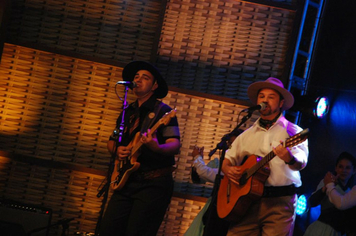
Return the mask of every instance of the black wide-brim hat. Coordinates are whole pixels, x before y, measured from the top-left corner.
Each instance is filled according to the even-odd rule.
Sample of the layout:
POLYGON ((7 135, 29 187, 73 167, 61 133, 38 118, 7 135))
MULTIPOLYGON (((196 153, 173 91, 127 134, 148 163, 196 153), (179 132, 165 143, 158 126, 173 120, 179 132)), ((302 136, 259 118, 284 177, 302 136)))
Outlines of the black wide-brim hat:
POLYGON ((158 87, 154 92, 157 98, 165 98, 168 92, 168 86, 166 82, 163 78, 159 70, 154 66, 147 62, 143 61, 134 61, 132 62, 131 62, 125 66, 122 73, 122 77, 124 81, 133 81, 134 78, 136 74, 139 70, 146 70, 150 72, 154 77, 157 82, 158 86, 158 87))

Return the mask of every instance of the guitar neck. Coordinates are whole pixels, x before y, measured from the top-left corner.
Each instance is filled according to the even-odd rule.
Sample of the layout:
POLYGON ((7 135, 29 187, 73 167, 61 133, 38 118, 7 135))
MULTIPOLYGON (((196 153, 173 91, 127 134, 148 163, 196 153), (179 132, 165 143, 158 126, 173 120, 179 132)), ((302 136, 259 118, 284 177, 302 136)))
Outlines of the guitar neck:
MULTIPOLYGON (((291 147, 295 146, 304 141, 307 139, 309 133, 309 129, 305 129, 299 133, 287 139, 283 144, 284 147, 291 147)), ((255 173, 265 165, 271 160, 275 157, 275 155, 273 151, 272 151, 269 153, 252 167, 246 171, 247 175, 246 178, 248 178, 255 174, 255 173)))
POLYGON ((275 155, 273 151, 272 151, 269 153, 263 158, 252 167, 251 168, 247 170, 247 174, 246 178, 250 178, 253 175, 260 169, 265 165, 271 160, 275 157, 275 155))

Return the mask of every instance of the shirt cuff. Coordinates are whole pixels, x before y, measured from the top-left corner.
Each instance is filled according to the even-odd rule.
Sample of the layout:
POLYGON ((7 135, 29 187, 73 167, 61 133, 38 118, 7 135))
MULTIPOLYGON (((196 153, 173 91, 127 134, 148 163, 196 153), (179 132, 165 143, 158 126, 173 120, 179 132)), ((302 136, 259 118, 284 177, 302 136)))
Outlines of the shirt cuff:
POLYGON ((335 189, 335 184, 332 182, 328 183, 326 186, 327 189, 326 192, 328 196, 332 190, 335 189))
POLYGON ((193 159, 194 161, 198 159, 202 159, 202 156, 199 154, 193 157, 193 159))

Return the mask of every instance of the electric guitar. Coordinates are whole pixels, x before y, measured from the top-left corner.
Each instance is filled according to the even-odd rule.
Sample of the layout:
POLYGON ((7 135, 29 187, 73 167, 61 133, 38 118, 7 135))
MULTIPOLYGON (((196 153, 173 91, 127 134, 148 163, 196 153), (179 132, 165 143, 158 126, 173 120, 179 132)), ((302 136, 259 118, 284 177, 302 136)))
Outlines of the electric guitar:
MULTIPOLYGON (((222 178, 218 192, 217 207, 218 216, 223 219, 236 222, 242 218, 252 203, 260 198, 263 194, 265 182, 269 176, 270 170, 268 162, 272 160, 275 156, 274 152, 272 151, 263 158, 253 155, 249 156, 243 165, 239 166, 235 166, 243 173, 239 181, 239 185, 233 183, 225 176, 222 178)), ((303 142, 307 139, 309 133, 309 129, 306 129, 288 139, 282 144, 286 147, 292 147, 303 142)))
MULTIPOLYGON (((120 190, 124 186, 128 179, 131 174, 136 171, 140 167, 140 163, 136 161, 140 153, 140 149, 143 143, 140 141, 141 137, 140 132, 137 132, 134 137, 132 141, 129 143, 128 147, 132 147, 130 156, 127 157, 122 160, 116 159, 114 165, 114 169, 112 173, 111 180, 111 186, 113 190, 120 190)), ((176 113, 176 108, 165 114, 150 130, 148 134, 152 134, 162 125, 166 125, 170 122, 171 118, 175 117, 176 113)))

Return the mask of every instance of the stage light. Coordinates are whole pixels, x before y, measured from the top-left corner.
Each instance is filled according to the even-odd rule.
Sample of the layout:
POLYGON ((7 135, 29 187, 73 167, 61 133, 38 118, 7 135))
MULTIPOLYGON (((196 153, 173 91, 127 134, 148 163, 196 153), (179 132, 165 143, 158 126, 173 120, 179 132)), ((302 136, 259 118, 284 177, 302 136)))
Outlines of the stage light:
POLYGON ((297 202, 296 213, 297 215, 301 215, 306 211, 307 207, 307 197, 306 199, 305 195, 300 195, 298 198, 297 202))
POLYGON ((324 118, 327 114, 330 108, 329 101, 327 97, 323 96, 319 96, 303 95, 301 96, 299 95, 295 96, 295 103, 291 110, 297 112, 301 112, 301 113, 310 117, 314 117, 319 119, 324 118))
POLYGON ((322 118, 328 113, 329 107, 329 102, 327 97, 318 97, 315 101, 315 106, 313 110, 313 114, 318 118, 322 118))

